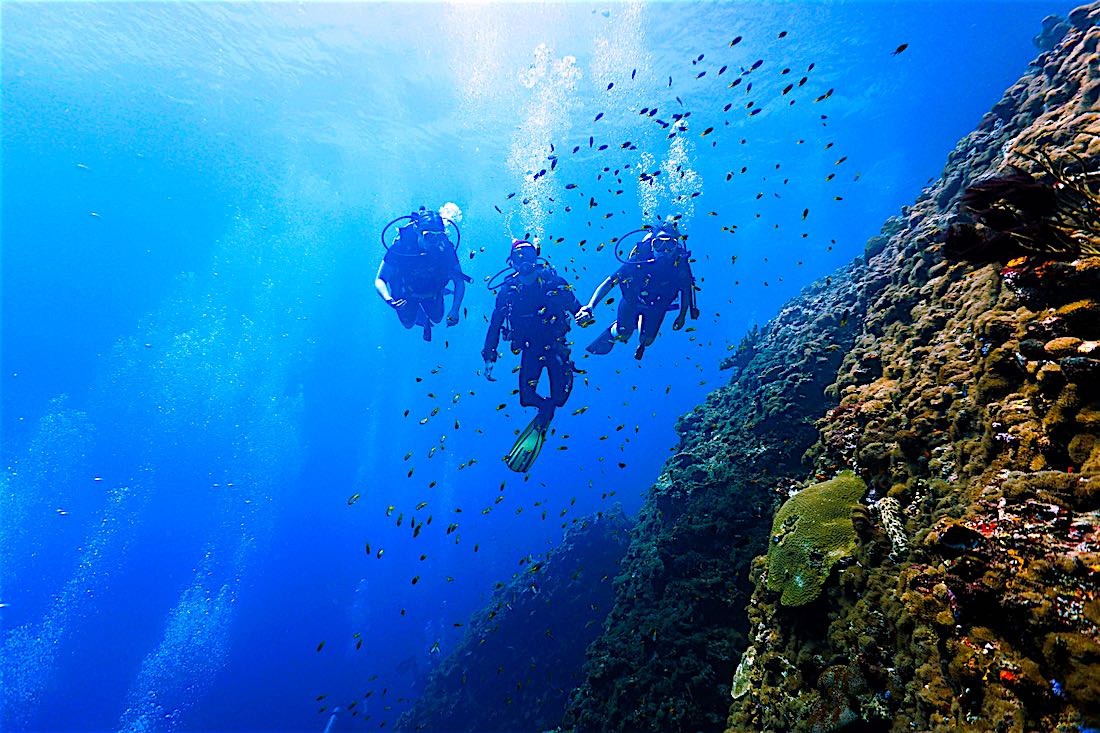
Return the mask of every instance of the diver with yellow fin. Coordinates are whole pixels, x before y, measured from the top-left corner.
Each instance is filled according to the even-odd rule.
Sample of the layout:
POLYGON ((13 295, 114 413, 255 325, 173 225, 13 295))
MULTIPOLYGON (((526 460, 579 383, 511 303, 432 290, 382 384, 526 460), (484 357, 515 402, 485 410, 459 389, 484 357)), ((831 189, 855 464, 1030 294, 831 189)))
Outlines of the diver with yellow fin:
POLYGON ((492 371, 498 356, 497 349, 502 335, 511 342, 511 351, 520 355, 519 394, 521 407, 538 407, 538 413, 519 437, 509 454, 504 459, 509 468, 520 473, 528 472, 540 452, 556 409, 566 404, 572 389, 575 369, 565 337, 574 319, 581 325, 589 325, 593 319, 580 313, 581 305, 569 285, 540 254, 539 246, 527 240, 514 240, 508 260, 509 267, 490 278, 489 289, 498 291, 482 354, 487 379, 493 382, 492 371), (550 392, 549 397, 542 397, 535 392, 544 369, 548 373, 550 392), (500 275, 506 275, 500 283, 493 284, 500 275))
POLYGON ((640 330, 639 343, 634 356, 640 360, 646 349, 656 338, 667 312, 678 309, 679 313, 673 325, 673 331, 684 327, 687 316, 698 320, 699 312, 695 299, 695 282, 689 262, 690 255, 675 224, 666 222, 649 229, 639 229, 620 237, 614 254, 622 265, 596 289, 590 300, 581 310, 580 315, 591 317, 597 304, 618 284, 621 292, 616 320, 585 349, 590 353, 600 355, 609 353, 617 341, 627 341, 636 329, 640 330), (618 249, 633 236, 640 233, 645 234, 624 259, 618 249))

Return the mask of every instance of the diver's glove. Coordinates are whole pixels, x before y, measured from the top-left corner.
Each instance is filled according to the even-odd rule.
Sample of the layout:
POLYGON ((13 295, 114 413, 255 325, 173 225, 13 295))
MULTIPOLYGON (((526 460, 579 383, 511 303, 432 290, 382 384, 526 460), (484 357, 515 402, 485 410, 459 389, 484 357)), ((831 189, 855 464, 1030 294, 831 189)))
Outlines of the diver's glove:
POLYGON ((498 357, 497 352, 494 350, 486 348, 482 350, 482 355, 484 362, 484 375, 489 382, 497 381, 492 375, 493 368, 498 357))
POLYGON ((449 313, 446 318, 446 323, 447 327, 451 327, 457 325, 460 319, 458 313, 449 313))
POLYGON ((386 301, 388 305, 389 305, 396 310, 402 307, 406 304, 407 300, 400 298, 392 298, 386 301))
POLYGON ((675 320, 672 326, 673 330, 676 331, 680 330, 684 327, 686 318, 685 319, 686 314, 682 310, 679 316, 675 320))

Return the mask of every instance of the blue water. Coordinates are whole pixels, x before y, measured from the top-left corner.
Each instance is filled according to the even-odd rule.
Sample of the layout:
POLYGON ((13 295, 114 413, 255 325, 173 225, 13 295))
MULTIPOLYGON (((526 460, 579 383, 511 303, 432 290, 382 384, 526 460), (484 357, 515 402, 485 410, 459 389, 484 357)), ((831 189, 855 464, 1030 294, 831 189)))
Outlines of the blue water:
MULTIPOLYGON (((765 323, 785 300, 862 252, 863 242, 939 173, 948 153, 1027 67, 1041 18, 1074 3, 492 4, 3 4, 3 493, 0 505, 0 730, 321 730, 330 708, 374 690, 363 711, 392 724, 434 662, 460 639, 459 624, 517 569, 518 558, 557 546, 565 523, 617 503, 634 512, 675 442, 674 421, 724 380, 716 365, 753 324, 765 323), (595 330, 576 332, 578 364, 586 370, 529 479, 510 473, 499 460, 530 416, 516 404, 512 356, 505 354, 495 384, 481 378, 479 356, 492 299, 481 283, 502 267, 510 238, 535 235, 584 300, 617 263, 595 244, 638 226, 645 214, 681 215, 695 257, 703 315, 691 333, 666 330, 639 364, 622 346, 607 357, 579 359, 595 330), (473 278, 463 322, 427 343, 403 328, 372 290, 382 225, 416 206, 461 208, 462 262, 473 278), (689 130, 672 139, 639 109, 656 106, 660 115, 690 111, 689 130), (632 172, 639 166, 685 171, 673 186, 648 187, 632 172), (553 174, 531 182, 553 143, 561 161, 553 174), (408 521, 434 519, 414 540, 408 521), (765 63, 728 89, 759 58, 765 63)), ((599 329, 615 316, 601 305, 599 329)))

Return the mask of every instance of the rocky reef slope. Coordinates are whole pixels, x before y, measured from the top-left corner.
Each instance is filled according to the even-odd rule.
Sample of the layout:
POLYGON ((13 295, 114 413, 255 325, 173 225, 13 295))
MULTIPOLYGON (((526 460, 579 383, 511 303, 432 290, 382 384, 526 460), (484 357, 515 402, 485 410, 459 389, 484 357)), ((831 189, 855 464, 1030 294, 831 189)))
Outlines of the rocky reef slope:
MULTIPOLYGON (((889 281, 866 305, 861 331, 827 391, 840 400, 819 422, 820 437, 806 456, 813 470, 806 484, 849 468, 867 482, 869 512, 857 508, 852 515, 860 539, 852 556, 818 597, 800 606, 785 605, 769 578, 775 559, 760 557, 754 565, 755 590, 749 610, 751 644, 735 674, 729 731, 827 731, 845 729, 908 731, 1076 731, 1100 722, 1100 354, 1100 257, 1025 257, 983 265, 944 259, 943 234, 959 215, 959 195, 983 177, 1009 173, 1013 164, 1035 175, 1044 156, 1079 182, 1100 170, 1100 7, 1099 3, 1072 12, 1066 38, 1042 56, 950 156, 943 178, 889 226, 889 237, 869 252, 868 268, 890 271, 889 281)), ((1100 200, 1074 232, 1084 251, 1096 251, 1100 230, 1100 200)))
POLYGON ((804 474, 800 456, 818 439, 813 423, 834 401, 824 394, 860 328, 856 315, 889 275, 856 262, 803 292, 761 331, 751 333, 724 366, 737 370, 731 381, 677 423, 681 443, 643 504, 620 575, 615 580, 616 599, 601 637, 589 648, 584 682, 570 699, 564 726, 581 731, 714 730, 724 727, 731 675, 747 642, 748 626, 744 610, 750 595, 749 571, 752 558, 764 549, 776 495, 804 474))
POLYGON ((951 155, 943 177, 869 243, 864 257, 801 294, 727 363, 739 372, 678 425, 682 444, 645 502, 616 586, 616 601, 602 635, 589 649, 584 681, 570 700, 563 727, 577 731, 1077 730, 1100 715, 1100 535, 1100 351, 1100 259, 1048 262, 1041 257, 982 265, 945 261, 941 244, 967 186, 1016 164, 1034 172, 1036 154, 1079 163, 1077 172, 1100 170, 1099 5, 1075 10, 1034 66, 951 155), (813 483, 812 497, 771 524, 778 500, 813 483), (766 548, 786 542, 803 542, 801 552, 775 552, 770 580, 766 548), (824 483, 849 469, 842 492, 824 483), (844 531, 805 532, 817 520, 844 531), (828 505, 829 491, 847 506, 828 505))
POLYGON ((398 723, 399 730, 456 731, 484 732, 489 731, 546 730, 559 722, 569 693, 578 683, 585 649, 597 635, 612 603, 611 579, 619 572, 619 564, 626 549, 631 525, 618 506, 610 513, 589 517, 570 528, 562 544, 545 556, 525 558, 509 583, 500 585, 490 604, 472 617, 461 643, 433 669, 424 693, 398 723))

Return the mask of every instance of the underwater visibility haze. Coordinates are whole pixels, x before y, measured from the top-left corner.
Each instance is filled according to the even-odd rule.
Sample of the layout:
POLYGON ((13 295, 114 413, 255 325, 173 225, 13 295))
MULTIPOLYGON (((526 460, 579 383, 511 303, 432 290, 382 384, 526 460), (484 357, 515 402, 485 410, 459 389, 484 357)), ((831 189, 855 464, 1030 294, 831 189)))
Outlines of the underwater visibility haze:
MULTIPOLYGON (((3 731, 433 729, 414 709, 427 690, 440 701, 474 678, 540 665, 518 648, 582 649, 600 633, 611 604, 630 606, 614 580, 636 517, 667 459, 684 451, 676 422, 732 378, 720 365, 799 292, 864 254, 865 242, 940 175, 948 154, 1028 68, 1044 16, 1070 13, 1072 2, 313 3, 2 3, 2 414, 4 474, 0 482, 0 727, 3 731), (690 254, 698 316, 674 331, 674 311, 639 360, 636 339, 598 356, 584 347, 616 320, 618 286, 595 304, 595 326, 569 330, 575 382, 530 470, 511 471, 502 459, 537 411, 519 404, 517 358, 503 341, 489 382, 482 353, 496 298, 486 281, 506 267, 514 240, 533 241, 582 304, 620 265, 622 234, 674 221, 690 254), (468 282, 457 324, 407 329, 375 289, 386 223, 422 208, 442 212, 468 282), (577 592, 555 586, 554 604, 491 655, 478 656, 475 635, 489 628, 504 586, 528 600, 552 596, 542 577, 548 567, 570 568, 577 592), (583 533, 604 526, 612 545, 583 533)), ((592 671, 562 650, 555 687, 539 725, 600 729, 589 717, 562 720, 564 702, 592 671)), ((503 696, 480 701, 493 730, 537 730, 503 696)), ((788 486, 774 486, 767 501, 746 497, 742 509, 768 525, 788 486)), ((670 712, 637 730, 681 730, 683 718, 670 712)), ((721 694, 728 706, 736 656, 728 659, 721 694)))

